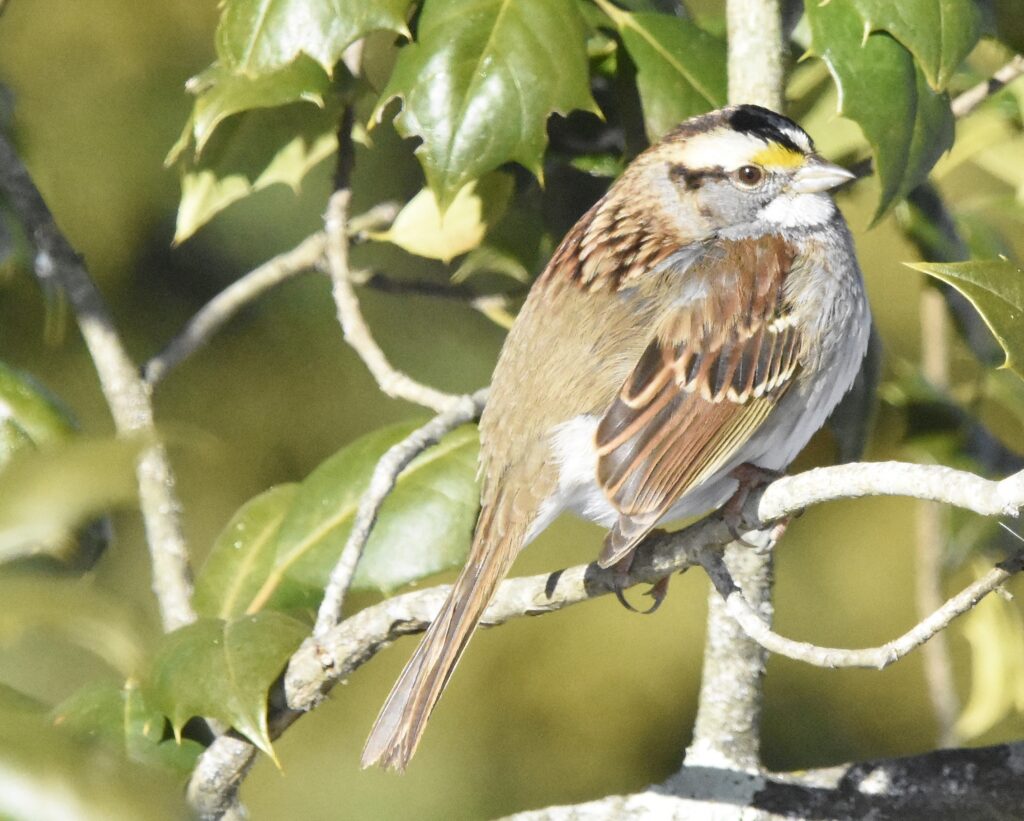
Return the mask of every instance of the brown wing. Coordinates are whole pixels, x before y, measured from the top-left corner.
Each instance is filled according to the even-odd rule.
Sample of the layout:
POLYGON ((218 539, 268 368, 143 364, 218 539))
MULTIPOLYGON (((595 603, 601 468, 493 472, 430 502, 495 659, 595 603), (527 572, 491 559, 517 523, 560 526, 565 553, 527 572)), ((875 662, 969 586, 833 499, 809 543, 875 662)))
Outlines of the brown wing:
POLYGON ((791 384, 799 368, 803 341, 785 301, 784 281, 795 260, 791 249, 783 240, 767 238, 732 242, 712 254, 687 273, 694 292, 711 294, 702 300, 687 302, 666 318, 599 423, 596 439, 599 485, 622 515, 607 540, 599 563, 607 567, 627 555, 682 496, 716 474, 759 427, 791 384))

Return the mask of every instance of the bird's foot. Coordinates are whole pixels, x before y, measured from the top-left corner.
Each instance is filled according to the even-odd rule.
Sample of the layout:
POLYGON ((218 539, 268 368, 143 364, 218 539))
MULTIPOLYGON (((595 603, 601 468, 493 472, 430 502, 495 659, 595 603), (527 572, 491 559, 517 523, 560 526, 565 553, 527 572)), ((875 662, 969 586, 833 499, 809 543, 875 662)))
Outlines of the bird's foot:
POLYGON ((660 579, 644 594, 652 598, 652 605, 645 610, 640 610, 632 605, 625 597, 624 590, 629 577, 629 571, 634 559, 635 554, 631 553, 613 566, 613 587, 615 595, 620 604, 629 611, 646 615, 652 614, 657 611, 667 596, 670 577, 666 576, 660 579))
MULTIPOLYGON (((743 463, 732 470, 730 475, 738 481, 738 488, 721 509, 721 515, 734 541, 756 550, 763 550, 765 546, 752 543, 745 538, 739 529, 743 524, 743 509, 751 493, 756 490, 764 487, 784 475, 783 472, 765 468, 749 463, 743 463)), ((788 520, 778 523, 772 531, 770 544, 774 544, 784 531, 788 520)))

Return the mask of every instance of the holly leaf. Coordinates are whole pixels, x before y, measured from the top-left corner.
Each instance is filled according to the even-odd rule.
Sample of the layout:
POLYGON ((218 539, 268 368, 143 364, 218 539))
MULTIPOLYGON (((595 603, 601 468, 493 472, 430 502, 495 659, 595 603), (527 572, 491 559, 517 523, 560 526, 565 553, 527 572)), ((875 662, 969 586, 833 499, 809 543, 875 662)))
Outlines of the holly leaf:
POLYGON ((178 739, 185 723, 194 715, 218 719, 232 726, 268 755, 274 757, 267 722, 267 700, 269 688, 281 673, 287 660, 310 631, 305 624, 281 613, 270 611, 230 620, 203 618, 165 636, 154 658, 145 692, 148 701, 167 716, 178 739))
POLYGON ((193 603, 199 615, 227 618, 243 615, 249 603, 264 582, 273 565, 276 552, 276 537, 282 521, 293 503, 298 487, 296 482, 272 488, 250 500, 240 508, 217 538, 205 563, 197 578, 193 603))
POLYGON ((940 156, 952 145, 954 121, 947 96, 932 90, 909 52, 898 42, 886 34, 864 35, 863 22, 851 4, 837 1, 821 5, 812 2, 805 7, 811 26, 813 51, 825 61, 839 89, 840 113, 858 123, 871 146, 882 191, 878 208, 874 217, 875 222, 896 202, 924 180, 940 156))
POLYGON ((74 423, 68 411, 42 386, 30 377, 0 363, 0 428, 8 428, 7 440, 0 434, 0 469, 4 466, 22 445, 36 446, 66 440, 74 433, 74 423))
POLYGON ((920 263, 904 263, 909 267, 930 275, 952 286, 968 299, 997 338, 1006 355, 1002 368, 1009 368, 1024 380, 1024 268, 1005 259, 951 263, 924 262, 920 263))
POLYGON ((204 747, 192 740, 184 740, 181 744, 164 738, 165 717, 160 711, 147 704, 137 683, 130 679, 121 688, 107 683, 94 683, 85 686, 53 709, 50 715, 54 725, 78 738, 98 742, 118 752, 132 761, 169 768, 183 775, 190 772, 204 747))
POLYGON ((209 139, 200 157, 194 157, 176 147, 168 159, 180 164, 182 193, 178 211, 174 242, 181 243, 223 209, 246 196, 275 184, 285 184, 297 192, 303 178, 311 169, 336 152, 338 112, 330 103, 322 108, 309 103, 296 104, 244 112, 225 119, 209 139))
MULTIPOLYGON (((446 435, 438 444, 418 456, 400 473, 395 487, 382 506, 354 578, 353 589, 387 591, 461 563, 468 551, 479 503, 479 493, 475 478, 479 436, 474 425, 465 425, 446 435)), ((311 605, 316 603, 347 540, 361 497, 367 488, 376 465, 385 452, 415 430, 415 423, 390 426, 361 437, 325 461, 303 481, 277 535, 275 563, 247 608, 251 613, 269 603, 280 608, 311 605)))
POLYGON ((403 207, 387 231, 368 233, 370 239, 390 242, 413 254, 442 261, 448 263, 455 257, 468 252, 480 245, 488 228, 501 217, 512 195, 513 181, 509 175, 496 172, 468 184, 457 194, 448 208, 442 211, 433 190, 426 188, 422 189, 403 207))
POLYGON ((603 0, 597 0, 598 5, 614 23, 637 70, 637 81, 648 139, 653 143, 686 118, 726 105, 727 98, 726 85, 726 43, 690 21, 671 15, 646 12, 630 14, 603 0))
POLYGON ((981 31, 981 13, 975 0, 899 0, 850 0, 863 21, 865 32, 886 31, 911 52, 924 73, 931 88, 937 91, 945 90, 954 73, 978 41, 981 31))
POLYGON ((325 72, 331 73, 347 47, 372 31, 389 30, 404 36, 410 36, 405 19, 410 0, 225 0, 215 37, 217 53, 222 64, 230 71, 254 77, 271 73, 285 67, 304 53, 318 62, 325 72))
POLYGON ((321 108, 325 106, 325 96, 331 87, 331 80, 318 63, 301 54, 294 62, 274 72, 253 77, 234 73, 223 65, 216 63, 198 75, 190 79, 186 87, 196 98, 192 114, 182 138, 172 151, 169 160, 173 162, 181 150, 190 145, 196 155, 201 154, 209 138, 220 123, 234 114, 260 108, 271 108, 297 102, 309 102, 321 108))
POLYGON ((589 90, 585 24, 574 0, 426 0, 419 18, 416 42, 401 49, 394 71, 373 115, 378 122, 390 100, 400 96, 404 104, 394 123, 402 135, 423 140, 417 151, 429 184, 442 208, 448 208, 457 193, 469 182, 512 159, 542 177, 542 157, 546 144, 546 121, 552 112, 567 114, 575 108, 598 112, 589 90))

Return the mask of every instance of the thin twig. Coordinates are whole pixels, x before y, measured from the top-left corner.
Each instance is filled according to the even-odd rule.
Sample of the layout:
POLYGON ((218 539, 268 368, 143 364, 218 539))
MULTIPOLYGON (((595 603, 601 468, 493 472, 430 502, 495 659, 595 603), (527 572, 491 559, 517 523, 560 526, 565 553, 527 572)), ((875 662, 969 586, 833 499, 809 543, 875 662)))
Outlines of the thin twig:
POLYGON ((951 103, 951 108, 955 118, 959 119, 966 116, 974 110, 986 99, 996 93, 1015 79, 1024 75, 1024 55, 1015 55, 1012 59, 993 74, 991 78, 983 81, 958 95, 951 103))
POLYGON ((461 396, 445 393, 418 382, 393 367, 377 344, 362 314, 350 277, 348 254, 347 217, 350 195, 348 188, 341 188, 334 193, 329 200, 325 224, 328 238, 327 255, 332 282, 332 292, 345 339, 361 358, 385 394, 430 408, 439 414, 462 400, 461 396))
MULTIPOLYGON (((119 434, 140 433, 155 437, 151 397, 124 345, 105 302, 81 260, 61 232, 43 198, 7 138, 0 134, 0 188, 23 222, 36 251, 34 263, 37 278, 64 289, 97 372, 100 384, 119 434)), ((174 488, 174 476, 163 445, 155 443, 141 454, 137 467, 140 508, 143 517, 152 564, 152 587, 158 602, 163 628, 170 631, 196 619, 190 600, 192 589, 188 553, 180 522, 180 503, 174 488)))
POLYGON ((466 396, 392 447, 378 460, 366 491, 362 495, 350 534, 327 583, 313 632, 313 638, 321 638, 340 621, 345 598, 381 506, 393 489, 402 470, 417 456, 453 429, 479 416, 487 395, 486 389, 471 396, 466 396))
POLYGON ((729 614, 741 625, 746 633, 768 651, 818 667, 833 668, 847 667, 883 669, 922 645, 946 627, 957 617, 973 608, 981 599, 1001 586, 1013 575, 1024 569, 1024 550, 998 565, 981 578, 948 600, 901 636, 880 646, 862 649, 844 649, 819 646, 786 638, 774 632, 748 603, 718 556, 711 550, 701 553, 701 562, 718 592, 723 598, 729 614))
POLYGON ((324 232, 317 232, 303 240, 298 246, 271 259, 237 280, 214 297, 193 316, 182 331, 156 356, 144 366, 144 377, 151 386, 157 384, 168 372, 207 344, 211 337, 242 309, 269 290, 298 275, 316 268, 323 256, 326 243, 324 232))

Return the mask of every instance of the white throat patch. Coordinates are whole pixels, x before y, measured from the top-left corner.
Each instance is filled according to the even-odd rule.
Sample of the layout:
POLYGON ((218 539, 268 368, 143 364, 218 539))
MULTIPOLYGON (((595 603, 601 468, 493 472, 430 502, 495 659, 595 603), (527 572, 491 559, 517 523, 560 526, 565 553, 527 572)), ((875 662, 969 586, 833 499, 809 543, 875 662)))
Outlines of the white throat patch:
POLYGON ((835 212, 835 206, 830 196, 823 193, 782 193, 776 197, 759 212, 759 218, 766 223, 783 228, 809 228, 829 223, 835 212))

